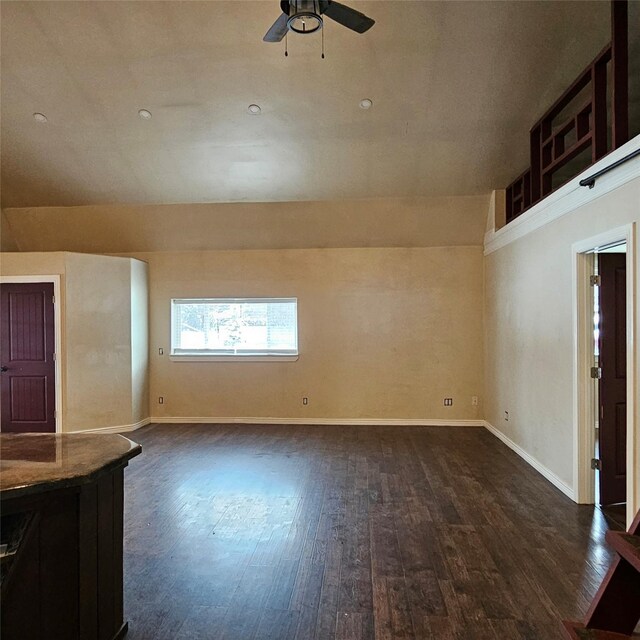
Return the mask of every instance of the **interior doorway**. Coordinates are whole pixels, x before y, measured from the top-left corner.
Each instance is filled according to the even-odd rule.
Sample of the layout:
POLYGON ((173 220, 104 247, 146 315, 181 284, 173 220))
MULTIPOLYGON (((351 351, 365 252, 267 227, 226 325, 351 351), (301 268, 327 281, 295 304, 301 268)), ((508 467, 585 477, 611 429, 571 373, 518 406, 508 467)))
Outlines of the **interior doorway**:
POLYGON ((7 282, 3 279, 0 289, 0 391, 1 398, 0 431, 13 433, 34 432, 55 433, 58 429, 57 409, 59 395, 57 391, 58 370, 56 355, 59 334, 56 330, 55 296, 56 282, 7 282))
POLYGON ((574 489, 576 502, 586 504, 611 505, 624 529, 629 525, 640 506, 640 469, 637 463, 640 442, 636 434, 638 409, 635 332, 636 284, 635 259, 636 235, 635 223, 630 223, 573 244, 574 336, 574 489))
POLYGON ((593 280, 594 318, 594 393, 596 405, 595 418, 595 445, 594 456, 596 501, 607 515, 619 525, 625 523, 627 495, 627 386, 626 382, 627 360, 627 307, 626 242, 594 251, 594 276, 593 280))

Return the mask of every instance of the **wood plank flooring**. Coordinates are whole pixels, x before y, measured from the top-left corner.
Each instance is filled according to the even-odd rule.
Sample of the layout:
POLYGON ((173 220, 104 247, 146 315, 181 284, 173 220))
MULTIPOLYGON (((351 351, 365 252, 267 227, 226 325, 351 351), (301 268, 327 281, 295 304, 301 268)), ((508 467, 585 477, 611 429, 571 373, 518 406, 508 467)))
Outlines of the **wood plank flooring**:
POLYGON ((538 640, 561 639, 559 619, 581 619, 613 556, 603 541, 607 525, 600 510, 574 504, 483 428, 231 425, 151 425, 128 435, 143 446, 143 453, 127 468, 125 488, 125 613, 130 625, 128 640, 389 640, 393 639, 538 640))

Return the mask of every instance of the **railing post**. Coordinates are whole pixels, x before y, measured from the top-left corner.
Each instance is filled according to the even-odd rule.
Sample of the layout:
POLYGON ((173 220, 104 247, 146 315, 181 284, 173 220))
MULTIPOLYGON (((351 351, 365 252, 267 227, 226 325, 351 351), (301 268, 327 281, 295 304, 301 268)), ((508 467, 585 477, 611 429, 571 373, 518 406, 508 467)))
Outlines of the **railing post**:
POLYGON ((531 130, 530 135, 530 151, 531 191, 530 195, 532 204, 537 202, 541 197, 541 145, 542 141, 541 136, 541 127, 538 125, 531 130))
POLYGON ((627 142, 629 138, 628 101, 628 0, 612 0, 611 7, 612 52, 611 62, 613 83, 612 100, 612 145, 613 149, 617 148, 627 142))
POLYGON ((593 64, 591 69, 592 79, 592 98, 593 110, 592 115, 593 119, 592 134, 592 163, 594 163, 607 153, 607 72, 606 62, 599 60, 593 64))

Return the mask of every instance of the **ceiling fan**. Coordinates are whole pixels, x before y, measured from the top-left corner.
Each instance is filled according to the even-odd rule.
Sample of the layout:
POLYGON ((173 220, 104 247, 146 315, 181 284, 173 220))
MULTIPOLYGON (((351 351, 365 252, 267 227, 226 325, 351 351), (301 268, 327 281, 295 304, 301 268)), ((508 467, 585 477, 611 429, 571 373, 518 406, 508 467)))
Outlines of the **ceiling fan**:
POLYGON ((323 16, 327 16, 342 25, 359 33, 363 33, 372 27, 375 21, 362 13, 332 0, 281 0, 280 5, 282 13, 266 33, 263 39, 266 42, 280 42, 289 30, 302 34, 309 34, 317 31, 323 27, 323 16))

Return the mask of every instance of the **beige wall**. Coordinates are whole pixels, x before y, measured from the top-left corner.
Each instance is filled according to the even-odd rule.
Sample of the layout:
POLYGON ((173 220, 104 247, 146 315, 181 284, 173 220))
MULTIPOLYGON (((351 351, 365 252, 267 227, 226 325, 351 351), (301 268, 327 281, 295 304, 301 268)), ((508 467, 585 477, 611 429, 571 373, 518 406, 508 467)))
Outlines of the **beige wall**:
POLYGON ((57 252, 53 253, 3 253, 0 262, 1 276, 34 275, 61 275, 61 349, 62 421, 63 432, 128 425, 147 417, 146 360, 147 349, 145 329, 138 326, 146 323, 146 266, 133 259, 57 252))
POLYGON ((3 253, 0 253, 0 271, 2 276, 23 275, 61 275, 65 273, 65 252, 31 253, 3 253))
POLYGON ((465 246, 482 244, 489 195, 429 198, 395 198, 330 202, 308 202, 95 206, 4 209, 2 219, 2 231, 20 251, 78 251, 88 253, 108 253, 237 249, 280 249, 303 248, 465 246))
POLYGON ((132 422, 138 422, 149 416, 149 317, 148 310, 149 302, 148 279, 148 264, 137 260, 131 260, 131 288, 130 292, 131 298, 131 368, 132 422))
POLYGON ((4 209, 0 213, 0 252, 11 252, 18 251, 19 248, 13 236, 4 209))
POLYGON ((135 256, 149 263, 150 287, 151 415, 163 417, 210 417, 471 419, 479 416, 479 407, 471 405, 471 396, 482 394, 482 251, 479 246, 411 249, 311 249, 307 250, 144 253, 135 256), (234 362, 174 362, 168 355, 158 356, 158 347, 170 352, 170 301, 172 297, 216 297, 221 296, 294 296, 298 298, 300 360, 296 362, 268 363, 234 362), (454 397, 454 407, 444 408, 443 397, 454 397), (302 406, 301 397, 309 396, 309 406, 302 406), (164 396, 165 404, 157 405, 159 395, 164 396))
MULTIPOLYGON (((636 179, 601 197, 595 192, 593 201, 486 256, 485 261, 485 374, 486 420, 560 478, 567 485, 573 488, 574 424, 573 376, 574 354, 574 295, 572 287, 572 245, 613 228, 640 220, 640 178, 636 179), (509 422, 504 419, 504 410, 509 411, 509 422)), ((636 280, 636 297, 640 300, 638 285, 636 280)), ((636 337, 638 316, 640 309, 636 309, 636 337)))
MULTIPOLYGON (((3 227, 20 251, 62 249, 133 256, 149 261, 150 333, 151 361, 146 366, 144 305, 136 303, 136 290, 144 291, 142 271, 131 271, 130 377, 133 423, 151 414, 162 417, 241 417, 470 419, 481 417, 481 406, 471 406, 471 395, 482 395, 481 243, 489 197, 402 198, 332 202, 314 202, 72 207, 3 210, 3 227), (156 355, 160 345, 169 353, 169 301, 172 296, 209 296, 232 295, 299 296, 301 358, 294 363, 178 363, 156 355), (443 408, 443 397, 454 397, 454 407, 443 408), (308 407, 301 406, 302 395, 311 398, 308 407), (157 405, 158 395, 165 396, 165 405, 157 405)), ((72 397, 76 414, 93 426, 123 424, 117 408, 105 412, 104 404, 82 410, 79 398, 98 381, 90 375, 74 384, 78 399, 72 397)), ((71 351, 77 364, 115 360, 123 369, 125 354, 91 352, 86 348, 87 338, 79 326, 78 348, 71 351)), ((93 268, 80 269, 76 275, 77 285, 90 287, 95 275, 102 272, 96 257, 93 268)), ((118 322, 99 330, 110 342, 127 334, 118 322)), ((124 379, 108 381, 97 394, 124 394, 124 379)), ((104 315, 91 290, 87 295, 96 303, 95 322, 104 315)), ((113 272, 108 277, 116 283, 123 275, 113 272)))
POLYGON ((65 311, 66 325, 67 389, 66 430, 74 430, 127 424, 131 423, 131 319, 130 260, 79 254, 67 254, 67 298, 65 311))

